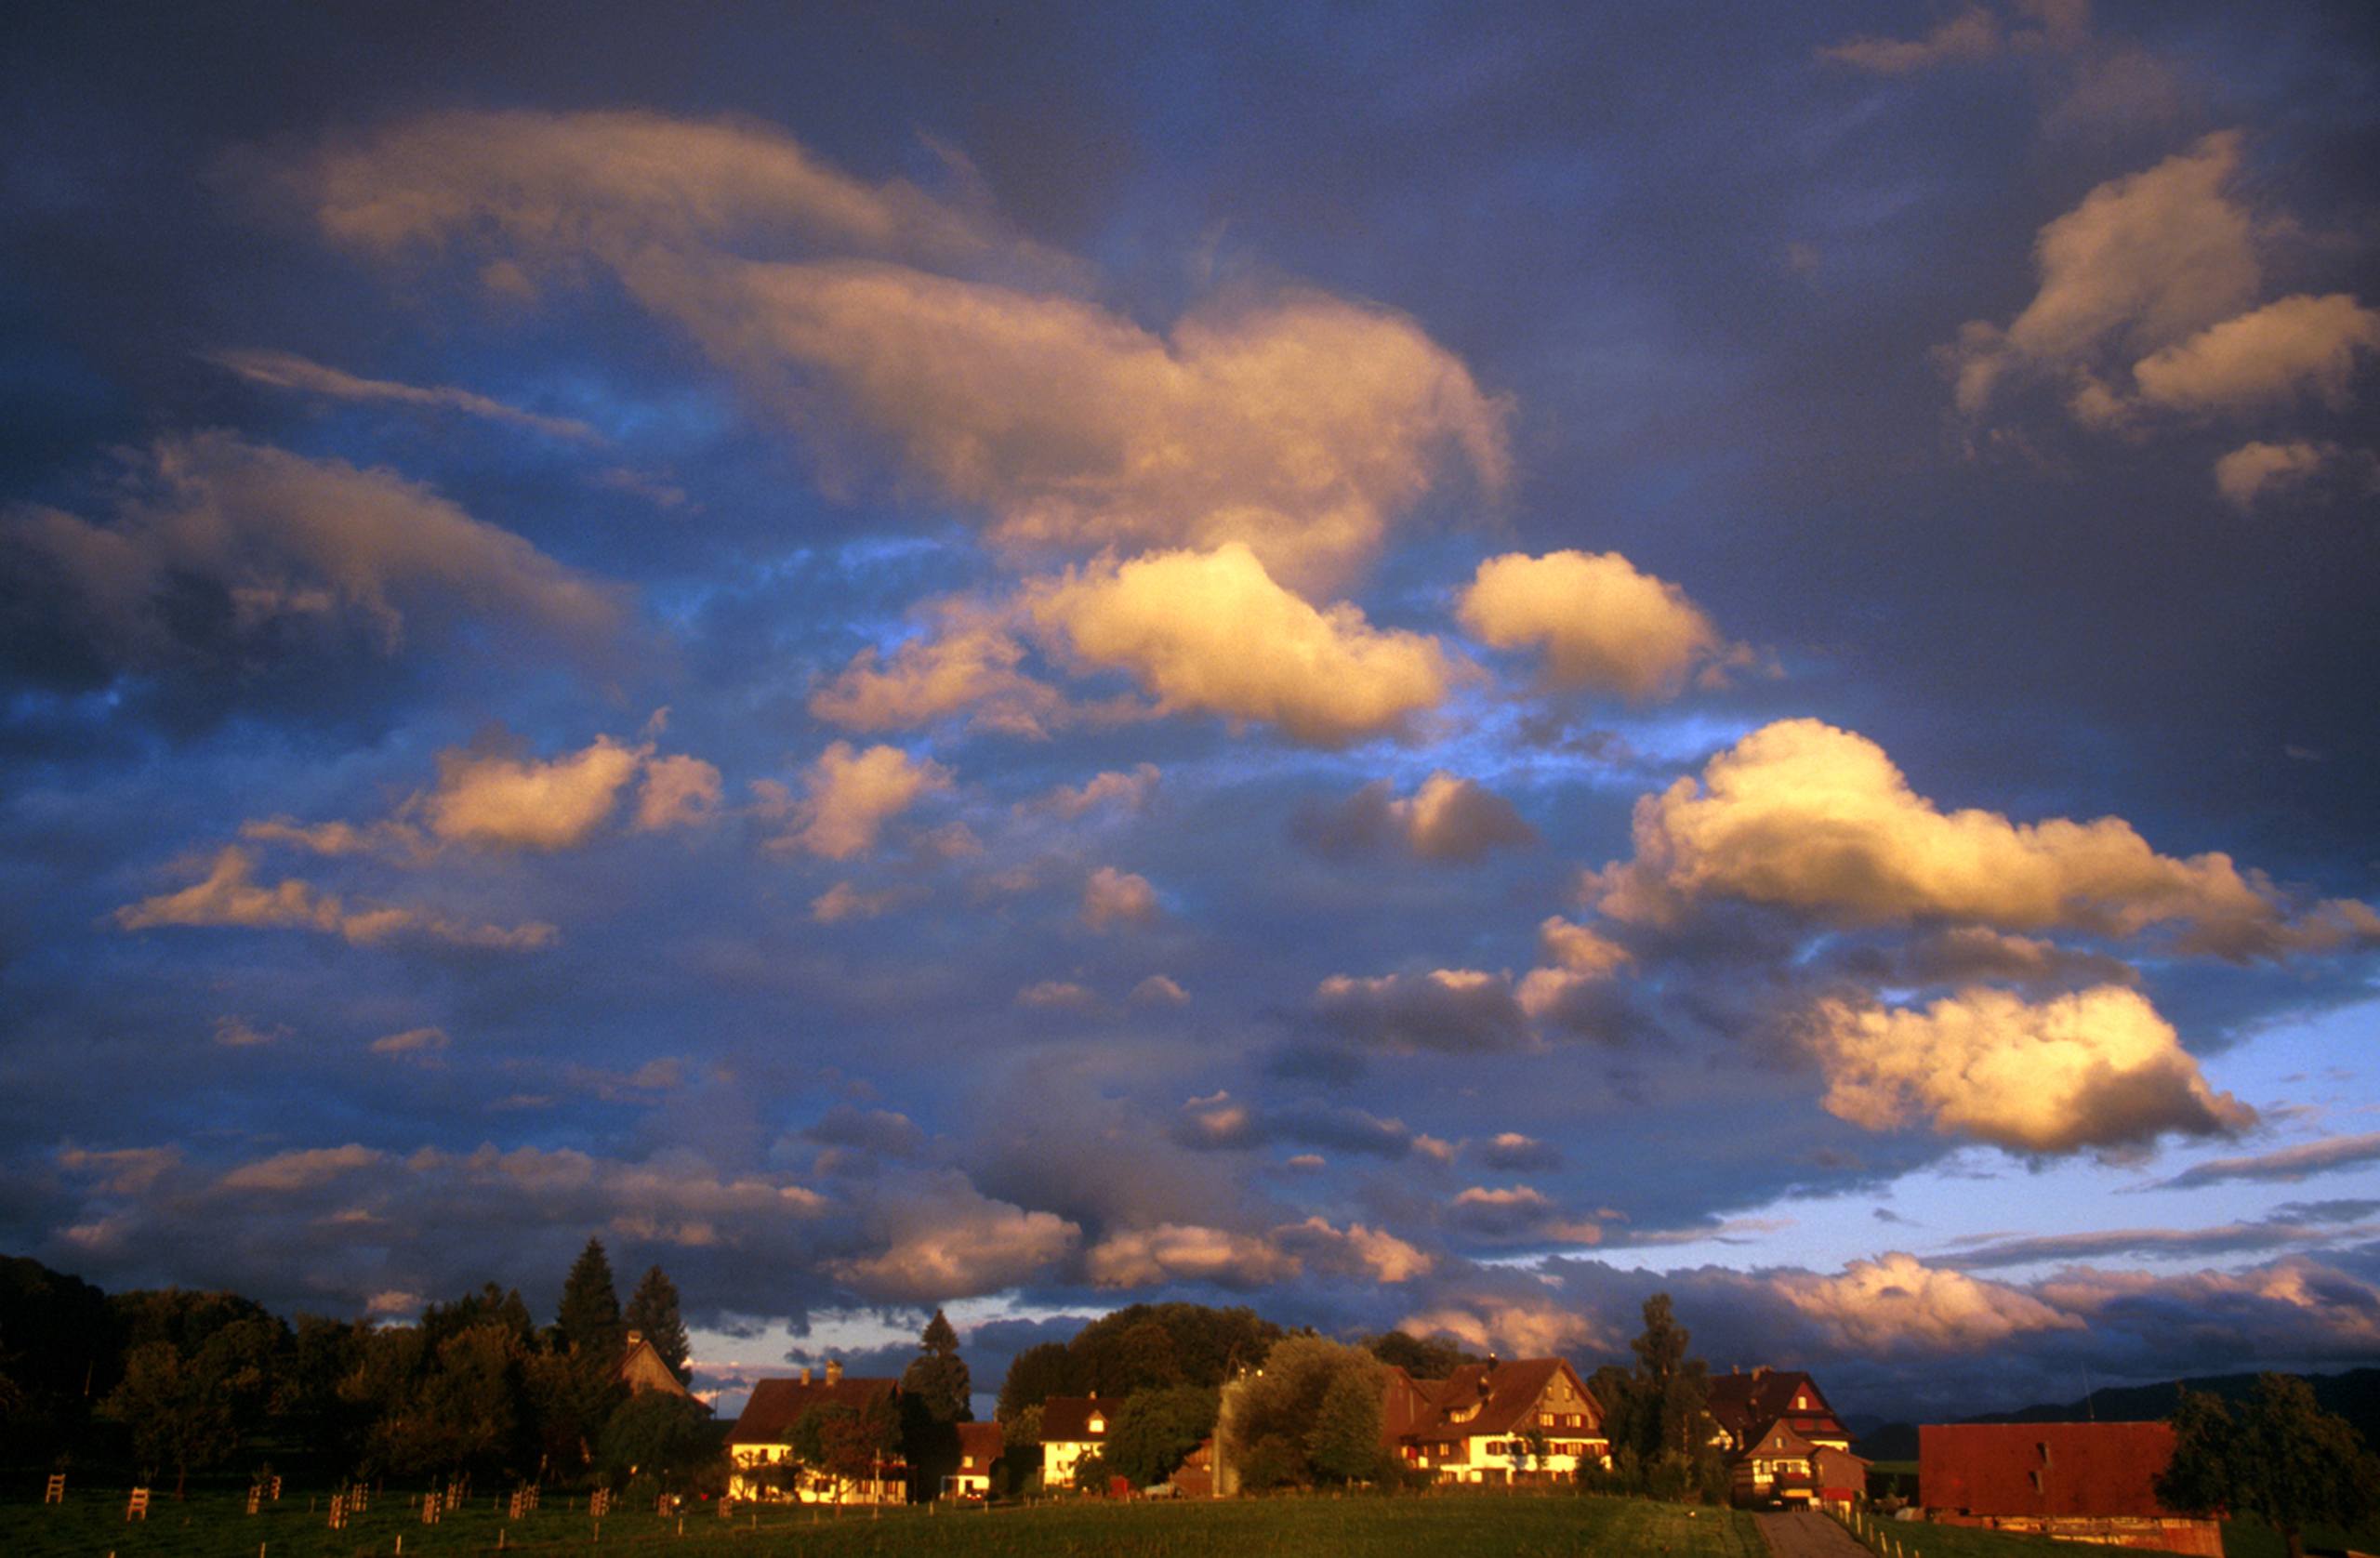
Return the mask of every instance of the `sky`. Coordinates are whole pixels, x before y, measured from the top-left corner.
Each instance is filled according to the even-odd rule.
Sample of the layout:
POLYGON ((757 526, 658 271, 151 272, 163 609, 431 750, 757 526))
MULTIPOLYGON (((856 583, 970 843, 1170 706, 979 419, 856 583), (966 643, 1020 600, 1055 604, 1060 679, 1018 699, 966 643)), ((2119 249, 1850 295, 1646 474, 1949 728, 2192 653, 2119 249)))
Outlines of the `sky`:
POLYGON ((826 1356, 895 1368, 932 1308, 947 1304, 985 1391, 1016 1351, 1130 1301, 1235 1303, 1342 1337, 1398 1327, 1512 1354, 1613 1360, 1662 1290, 1715 1367, 1807 1367, 1855 1418, 1961 1415, 2180 1374, 2380 1362, 2380 611, 2379 20, 2368 7, 1977 1, 1976 5, 789 7, 663 16, 647 6, 51 7, 11 20, 0 77, 0 1246, 106 1286, 229 1287, 282 1309, 398 1321, 492 1279, 547 1307, 590 1235, 627 1283, 658 1262, 682 1292, 710 1390, 826 1356))

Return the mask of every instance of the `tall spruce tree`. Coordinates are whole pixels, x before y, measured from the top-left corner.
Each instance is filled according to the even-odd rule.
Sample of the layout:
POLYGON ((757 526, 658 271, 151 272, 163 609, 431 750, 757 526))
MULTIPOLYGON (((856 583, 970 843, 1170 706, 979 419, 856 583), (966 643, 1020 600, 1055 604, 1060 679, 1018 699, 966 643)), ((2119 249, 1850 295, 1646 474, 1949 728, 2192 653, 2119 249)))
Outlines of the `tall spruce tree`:
POLYGON ((629 1300, 623 1316, 627 1328, 641 1334, 682 1385, 690 1381, 690 1340, 681 1314, 678 1289, 657 1264, 649 1269, 629 1300))
POLYGON ((566 1276, 558 1314, 558 1328, 563 1348, 576 1354, 587 1369, 616 1373, 622 1351, 623 1327, 613 1274, 601 1240, 591 1237, 566 1276))
POLYGON ((903 1393, 917 1399, 931 1420, 948 1423, 972 1420, 970 1370, 959 1354, 957 1334, 939 1307, 921 1333, 919 1355, 907 1366, 900 1381, 903 1393))

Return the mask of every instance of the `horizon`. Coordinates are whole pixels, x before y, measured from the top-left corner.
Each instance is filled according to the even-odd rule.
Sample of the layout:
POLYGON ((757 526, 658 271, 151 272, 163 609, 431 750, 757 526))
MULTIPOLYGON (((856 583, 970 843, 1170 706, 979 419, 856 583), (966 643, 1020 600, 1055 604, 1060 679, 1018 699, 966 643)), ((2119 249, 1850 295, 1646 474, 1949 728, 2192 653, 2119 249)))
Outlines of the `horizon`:
POLYGON ((2380 17, 2366 7, 1984 1, 1947 7, 1385 10, 906 7, 674 24, 641 9, 79 7, 24 19, 0 68, 6 418, 0 420, 0 1245, 112 1291, 169 1284, 395 1323, 491 1280, 544 1312, 585 1238, 677 1279, 706 1387, 899 1348, 938 1304, 988 1363, 1136 1301, 1237 1304, 1340 1338, 1399 1328, 1593 1370, 1664 1290, 1712 1366, 1806 1367, 1844 1408, 1884 1421, 2082 1399, 2090 1385, 2380 1364, 2380 427, 2373 422, 2380 17))

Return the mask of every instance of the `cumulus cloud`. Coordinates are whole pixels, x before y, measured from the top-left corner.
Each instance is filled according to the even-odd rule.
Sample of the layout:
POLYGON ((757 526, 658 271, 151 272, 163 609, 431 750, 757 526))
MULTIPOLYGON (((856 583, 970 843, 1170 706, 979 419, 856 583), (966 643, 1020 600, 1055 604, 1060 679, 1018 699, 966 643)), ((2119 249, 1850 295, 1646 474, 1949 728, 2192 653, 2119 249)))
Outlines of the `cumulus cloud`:
POLYGON ((2226 193, 2241 162, 2239 134, 2221 131, 2149 169, 2096 186, 2077 207, 2042 228, 2034 252, 2042 284, 2034 298, 2003 328, 1980 321, 1968 323, 1947 358, 1955 374, 1957 405, 1968 415, 1981 415, 2004 381, 2048 375, 2084 389, 2109 350, 2126 353, 2125 362, 2149 356, 2244 310, 2252 300, 2261 276, 2250 214, 2226 193))
POLYGON ((576 442, 601 442, 601 435, 586 422, 534 414, 483 395, 451 387, 428 388, 358 376, 284 351, 249 350, 215 352, 209 359, 252 383, 342 400, 403 403, 454 411, 576 442))
POLYGON ((1435 1259, 1419 1248, 1384 1231, 1355 1222, 1341 1230, 1316 1215, 1302 1221, 1276 1228, 1270 1235, 1276 1246, 1308 1270, 1328 1274, 1355 1277, 1385 1285, 1400 1284, 1430 1274, 1436 1266, 1435 1259))
POLYGON ((2334 900, 2293 917, 2268 882, 2216 852, 2180 859, 2159 854, 2122 818, 2016 824, 1998 813, 1971 809, 1946 812, 1914 791, 1880 746, 1859 735, 1804 718, 1769 724, 1712 759, 1700 775, 1638 800, 1633 819, 1633 860, 1609 865, 1589 885, 1599 908, 1620 920, 1673 924, 1699 899, 1716 896, 1811 913, 1843 924, 1888 925, 1932 919, 1973 921, 2016 931, 2061 929, 2127 937, 2162 924, 2181 927, 2186 947, 2241 958, 2368 940, 2380 922, 2363 904, 2334 900))
POLYGON ((215 856, 205 878, 178 891, 159 894, 116 910, 112 918, 123 930, 135 931, 165 926, 309 930, 340 936, 353 944, 370 945, 406 936, 417 936, 466 945, 502 949, 536 949, 552 944, 559 936, 553 926, 534 921, 511 928, 469 923, 431 911, 391 906, 351 907, 338 895, 324 893, 301 879, 288 878, 268 888, 255 880, 255 857, 238 846, 227 846, 215 856))
POLYGON ((1139 1287, 1183 1280, 1205 1281, 1226 1287, 1255 1287, 1293 1277, 1300 1273, 1300 1261, 1261 1236, 1195 1224, 1170 1222, 1115 1233, 1091 1248, 1086 1258, 1086 1271, 1091 1282, 1102 1287, 1139 1287))
POLYGON ((1085 667, 1129 671, 1168 713, 1196 712, 1273 724, 1296 740, 1328 747, 1404 732, 1414 716, 1444 700, 1451 668, 1435 639, 1399 630, 1373 629, 1357 608, 1344 602, 1318 610, 1276 582, 1256 552, 1234 540, 1210 552, 1171 551, 1073 571, 1032 588, 1026 607, 1037 625, 1059 637, 1085 667))
POLYGON ((1280 1142, 1330 1148, 1342 1153, 1395 1160, 1423 1148, 1430 1139, 1416 1135, 1401 1119, 1385 1118, 1350 1105, 1306 1101, 1260 1108, 1221 1090, 1185 1102, 1173 1137, 1183 1145, 1201 1150, 1248 1149, 1280 1142))
POLYGON ((1106 866, 1098 867, 1085 882, 1080 909, 1083 925, 1095 931, 1104 931, 1121 926, 1144 926, 1154 923, 1161 914, 1155 890, 1144 877, 1106 866))
POLYGON ((2360 358, 2380 349, 2380 313, 2360 306, 2350 295, 2320 296, 2294 295, 2215 324, 2139 361, 2133 369, 2141 398, 2149 404, 2188 413, 2252 410, 2310 394, 2339 409, 2349 402, 2349 381, 2360 358))
POLYGON ((1097 997, 1086 986, 1077 982, 1051 980, 1037 983, 1020 989, 1015 997, 1015 1004, 1027 1010, 1090 1011, 1098 1008, 1097 997))
POLYGON ((626 747, 607 736, 601 736, 580 752, 546 762, 456 750, 439 754, 439 784, 421 801, 430 833, 441 840, 493 850, 556 851, 584 844, 610 819, 621 791, 633 780, 650 749, 626 747))
POLYGON ((1563 1160, 1561 1152, 1545 1142, 1520 1132, 1505 1131, 1469 1145, 1470 1154, 1487 1167, 1508 1170, 1549 1169, 1560 1167, 1563 1160))
POLYGON ((672 755, 647 759, 635 812, 635 827, 640 831, 660 831, 704 825, 717 817, 722 798, 721 771, 707 761, 691 756, 672 755))
POLYGON ((1079 1241, 1080 1228, 1047 1211, 1030 1210, 981 1195, 955 1173, 886 1198, 880 1209, 884 1248, 877 1253, 836 1264, 839 1276, 868 1297, 906 1303, 931 1303, 998 1290, 1033 1278, 1070 1254, 1079 1241))
POLYGON ((819 923, 827 924, 878 918, 898 906, 905 895, 898 890, 862 891, 847 880, 837 882, 811 902, 811 918, 819 923))
POLYGON ((1153 974, 1144 978, 1134 986, 1129 997, 1134 1004, 1156 1007, 1180 1006, 1187 1003, 1191 998, 1182 985, 1170 977, 1162 974, 1153 974))
POLYGON ((1507 975, 1465 970, 1437 970, 1420 974, 1395 974, 1369 977, 1332 975, 1316 985, 1314 1009, 1323 1025, 1363 1044, 1406 1052, 1473 1053, 1526 1049, 1532 1043, 1521 1008, 1507 975))
POLYGON ((2045 1300, 2090 1319, 2095 1327, 2167 1337, 2184 1336, 2202 1357, 2213 1342, 2241 1361, 2275 1357, 2368 1358, 2380 1342, 2380 1288, 2363 1278, 2299 1254, 2239 1271, 2207 1270, 2174 1275, 2074 1266, 2038 1285, 2045 1300))
POLYGON ((1853 1261, 1836 1277, 1803 1273, 1778 1274, 1768 1280, 1773 1292, 1817 1325, 1836 1345, 1871 1353, 1924 1352, 1971 1352, 2005 1344, 2024 1333, 2084 1329, 2082 1319, 2015 1287, 1923 1264, 1912 1255, 1893 1251, 1873 1261, 1853 1261))
POLYGON ((1969 1135, 2019 1152, 2137 1147, 2167 1131, 2202 1135, 2232 1132, 2253 1123, 2255 1114, 2230 1095, 2214 1093, 2170 1026, 2135 989, 2108 985, 2030 1005, 2005 992, 1974 987, 1916 1010, 1824 999, 1810 1017, 1807 1037, 1831 1084, 1822 1103, 1830 1113, 1872 1130, 1895 1129, 1923 1118, 1939 1132, 1969 1135))
POLYGON ((500 253, 558 274, 585 260, 610 269, 642 306, 684 328, 717 360, 814 433, 833 424, 878 443, 951 498, 988 513, 996 541, 1084 549, 1245 543, 1299 588, 1323 588, 1371 552, 1389 520, 1428 491, 1451 450, 1490 488, 1504 479, 1506 407, 1480 390, 1461 363, 1402 316, 1312 293, 1289 292, 1195 310, 1162 336, 1060 290, 1070 271, 985 215, 895 184, 868 185, 828 168, 789 139, 760 130, 626 114, 510 114, 430 115, 319 156, 293 175, 333 237, 377 253, 425 248, 473 234, 490 236, 500 253), (840 257, 786 264, 745 260, 771 241, 840 257), (827 410, 787 381, 829 389, 827 410), (934 271, 1007 272, 1007 283, 934 271))
POLYGON ((1567 1355, 1580 1350, 1609 1351, 1613 1340, 1592 1318, 1553 1299, 1519 1299, 1498 1296, 1461 1299, 1412 1314, 1398 1322, 1397 1328, 1419 1338, 1448 1336, 1473 1351, 1512 1356, 1567 1355))
POLYGON ((1585 992, 1610 980, 1633 957, 1626 949, 1596 931, 1556 916, 1546 918, 1540 926, 1540 949, 1547 962, 1524 975, 1514 993, 1521 1010, 1534 1022, 1554 1022, 1591 1032, 1599 1026, 1605 1012, 1593 1003, 1579 999, 1585 992))
POLYGON ((1389 847, 1421 860, 1448 863, 1473 862, 1499 846, 1521 847, 1537 841, 1536 832, 1509 802, 1475 783, 1440 771, 1428 776, 1411 797, 1396 797, 1392 781, 1373 781, 1335 805, 1304 811, 1292 822, 1292 836, 1327 858, 1340 858, 1389 847))
POLYGON ((1458 615, 1464 627, 1482 642, 1500 649, 1533 649, 1542 653, 1545 679, 1555 686, 1617 693, 1637 701, 1674 695, 1698 666, 1715 675, 1732 653, 1704 614, 1675 586, 1640 572, 1619 553, 1592 554, 1565 549, 1542 557, 1511 554, 1485 560, 1458 601, 1458 615))
POLYGON ((804 796, 798 802, 763 792, 764 811, 790 812, 790 828, 775 841, 778 848, 801 850, 828 859, 842 860, 873 851, 886 824, 927 796, 951 788, 950 772, 930 759, 913 759, 900 748, 878 744, 862 751, 838 740, 826 748, 804 774, 804 796))
POLYGON ((1524 1238, 1585 1245, 1598 1244, 1604 1238, 1602 1226, 1592 1220, 1567 1217, 1559 1204, 1531 1186, 1526 1184, 1501 1187, 1471 1186, 1457 1194, 1448 1205, 1449 1221, 1465 1234, 1489 1238, 1524 1238))
POLYGON ((2252 441, 2220 456, 2215 467, 2215 487, 2225 499, 2243 511, 2252 509, 2267 493, 2306 486, 2328 471, 2360 466, 2364 480, 2361 484, 2367 492, 2380 490, 2380 461, 2368 451, 2350 453, 2335 443, 2298 440, 2283 443, 2252 441))
POLYGON ((808 707, 815 717, 845 728, 869 732, 914 728, 964 714, 969 727, 1038 739, 1074 721, 1081 713, 1059 690, 1020 669, 1027 649, 1013 634, 1006 612, 961 599, 930 603, 928 630, 899 644, 889 656, 866 648, 836 677, 812 692, 808 707))
POLYGON ((1155 764, 1143 762, 1129 772, 1101 772, 1079 786, 1058 786, 1034 803, 1037 808, 1066 820, 1075 820, 1100 809, 1111 809, 1123 813, 1138 813, 1147 807, 1160 781, 1160 771, 1155 764))
POLYGON ((361 469, 337 459, 311 459, 218 431, 163 441, 132 461, 111 521, 98 525, 55 508, 20 509, 8 514, 4 526, 11 545, 48 562, 93 638, 135 665, 170 659, 184 630, 161 603, 169 589, 196 581, 220 593, 231 627, 245 636, 301 623, 353 622, 386 654, 400 647, 412 616, 476 615, 587 642, 615 627, 621 613, 618 593, 553 561, 518 536, 477 520, 427 488, 382 469, 361 469))

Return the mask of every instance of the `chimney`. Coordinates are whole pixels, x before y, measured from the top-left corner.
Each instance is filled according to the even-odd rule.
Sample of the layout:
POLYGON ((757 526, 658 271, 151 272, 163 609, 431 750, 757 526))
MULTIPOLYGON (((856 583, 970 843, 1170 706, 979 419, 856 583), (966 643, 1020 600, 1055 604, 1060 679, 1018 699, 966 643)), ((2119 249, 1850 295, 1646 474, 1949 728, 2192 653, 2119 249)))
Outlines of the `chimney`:
POLYGON ((1098 1393, 1096 1389, 1091 1389, 1089 1393, 1089 1399, 1095 1400, 1098 1398, 1098 1393))
POLYGON ((626 1331, 626 1346, 631 1351, 642 1341, 641 1331, 632 1328, 626 1331))
POLYGON ((829 1357, 825 1366, 825 1382, 830 1385, 840 1383, 843 1372, 842 1365, 840 1359, 829 1357))
POLYGON ((811 1382, 811 1370, 808 1366, 804 1366, 800 1368, 798 1379, 800 1384, 807 1385, 811 1382))
POLYGON ((1756 1365, 1753 1373, 1753 1378, 1757 1380, 1765 1378, 1769 1371, 1768 1365, 1756 1365))

